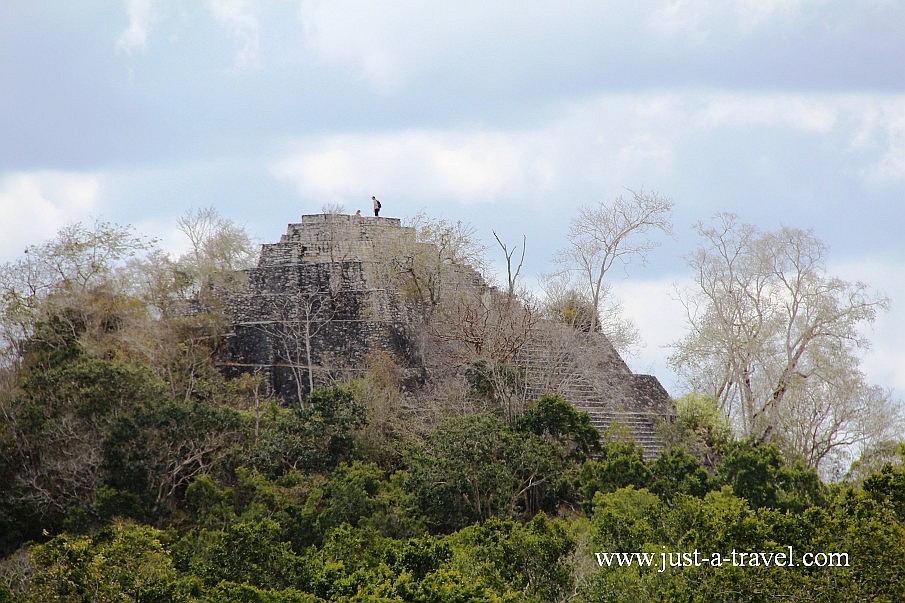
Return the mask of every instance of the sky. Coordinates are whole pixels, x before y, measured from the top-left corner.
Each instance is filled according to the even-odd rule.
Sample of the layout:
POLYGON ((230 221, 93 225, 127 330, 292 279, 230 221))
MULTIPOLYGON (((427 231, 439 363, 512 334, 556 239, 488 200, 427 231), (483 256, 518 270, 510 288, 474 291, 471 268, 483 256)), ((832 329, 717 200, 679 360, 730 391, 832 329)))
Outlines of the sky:
POLYGON ((289 223, 334 203, 368 214, 371 194, 383 201, 382 215, 409 219, 420 212, 473 225, 498 270, 503 259, 492 232, 512 247, 527 239, 524 274, 531 288, 567 241, 569 223, 581 205, 610 201, 628 190, 655 192, 674 200, 673 231, 648 258, 613 276, 612 285, 645 345, 627 359, 634 371, 656 374, 674 397, 685 393, 667 365, 668 347, 685 333, 683 310, 674 293, 691 282, 687 256, 701 244, 693 225, 726 211, 767 231, 786 226, 810 230, 830 248, 829 273, 866 283, 893 303, 864 334, 873 342, 862 363, 869 381, 905 398, 905 246, 900 231, 905 223, 905 0, 583 0, 330 1, 286 0, 4 0, 0 22, 0 263, 17 259, 26 246, 48 240, 63 225, 100 219, 133 227, 175 254, 185 248, 175 222, 190 209, 212 206, 263 243, 277 241, 289 223))

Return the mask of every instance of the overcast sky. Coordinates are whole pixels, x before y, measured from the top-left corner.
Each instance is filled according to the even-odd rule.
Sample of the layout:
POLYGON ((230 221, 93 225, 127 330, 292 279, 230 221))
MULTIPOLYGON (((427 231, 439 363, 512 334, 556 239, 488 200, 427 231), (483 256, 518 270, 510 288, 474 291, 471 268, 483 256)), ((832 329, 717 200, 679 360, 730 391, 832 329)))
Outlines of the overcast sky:
POLYGON ((690 277, 684 257, 700 243, 691 225, 726 210, 768 231, 784 225, 813 230, 830 248, 830 272, 850 280, 864 280, 894 303, 867 333, 875 344, 863 361, 869 380, 905 396, 905 249, 900 231, 905 227, 905 0, 738 0, 451 1, 65 0, 5 0, 0 11, 0 261, 10 261, 66 224, 99 218, 131 225, 175 251, 182 245, 174 224, 186 210, 212 205, 263 242, 276 241, 290 223, 333 202, 368 213, 371 194, 383 200, 383 215, 409 218, 420 212, 471 223, 490 245, 494 228, 511 245, 526 235, 528 278, 547 270, 579 205, 614 199, 628 188, 658 192, 673 199, 675 232, 647 261, 614 280, 626 309, 639 325, 646 346, 627 360, 636 371, 656 373, 674 396, 683 394, 665 365, 666 346, 683 334, 681 307, 671 297, 672 285, 690 277))

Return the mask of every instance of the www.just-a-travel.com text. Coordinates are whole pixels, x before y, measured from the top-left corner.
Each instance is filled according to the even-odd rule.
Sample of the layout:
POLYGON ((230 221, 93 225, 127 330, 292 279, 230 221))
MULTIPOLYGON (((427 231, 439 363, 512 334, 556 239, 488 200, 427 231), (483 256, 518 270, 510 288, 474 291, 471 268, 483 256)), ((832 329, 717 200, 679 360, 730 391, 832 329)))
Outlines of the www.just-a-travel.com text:
POLYGON ((681 552, 595 552, 599 567, 645 567, 656 568, 659 573, 671 568, 712 566, 717 567, 729 566, 734 567, 850 567, 849 553, 831 552, 807 552, 797 556, 791 545, 781 551, 764 552, 738 551, 734 548, 728 555, 717 552, 706 554, 697 550, 681 552))

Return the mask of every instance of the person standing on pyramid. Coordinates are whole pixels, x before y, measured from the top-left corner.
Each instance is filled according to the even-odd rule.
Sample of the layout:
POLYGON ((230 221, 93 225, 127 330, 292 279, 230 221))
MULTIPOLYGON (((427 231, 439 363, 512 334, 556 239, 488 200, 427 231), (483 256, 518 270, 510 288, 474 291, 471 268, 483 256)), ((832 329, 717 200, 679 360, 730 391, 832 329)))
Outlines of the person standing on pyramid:
POLYGON ((378 217, 379 216, 379 212, 381 208, 381 202, 375 197, 377 196, 373 196, 371 197, 373 204, 374 217, 378 217))

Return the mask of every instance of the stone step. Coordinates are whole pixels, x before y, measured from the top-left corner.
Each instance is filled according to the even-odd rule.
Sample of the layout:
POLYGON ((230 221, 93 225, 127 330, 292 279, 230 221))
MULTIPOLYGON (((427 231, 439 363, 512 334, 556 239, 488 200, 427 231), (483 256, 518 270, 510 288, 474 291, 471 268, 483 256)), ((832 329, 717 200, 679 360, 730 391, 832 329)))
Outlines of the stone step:
POLYGON ((588 413, 591 419, 591 423, 602 432, 606 430, 616 423, 630 432, 635 443, 641 448, 644 459, 648 461, 655 459, 664 448, 664 444, 655 427, 657 418, 647 414, 630 411, 608 411, 599 408, 593 409, 588 413))

